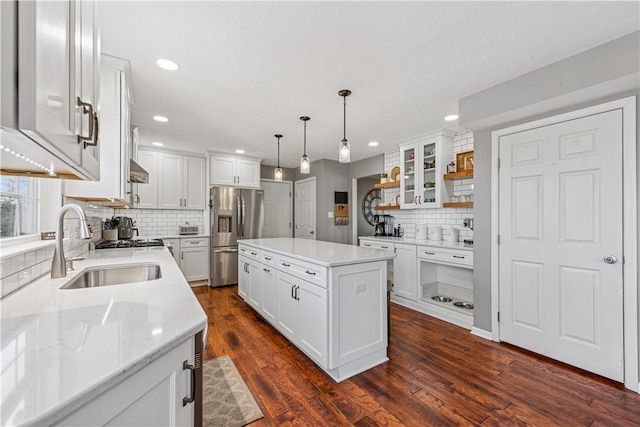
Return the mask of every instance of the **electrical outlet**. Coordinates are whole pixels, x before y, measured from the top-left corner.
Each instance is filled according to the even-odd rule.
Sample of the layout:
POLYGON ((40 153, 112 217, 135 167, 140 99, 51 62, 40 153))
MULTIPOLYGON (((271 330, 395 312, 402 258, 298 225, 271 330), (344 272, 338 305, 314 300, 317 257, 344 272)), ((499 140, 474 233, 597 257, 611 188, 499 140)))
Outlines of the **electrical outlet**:
POLYGON ((328 212, 328 218, 332 218, 334 217, 334 213, 332 212, 328 212))
POLYGON ((463 221, 463 226, 464 228, 468 228, 473 229, 473 218, 464 218, 463 221))

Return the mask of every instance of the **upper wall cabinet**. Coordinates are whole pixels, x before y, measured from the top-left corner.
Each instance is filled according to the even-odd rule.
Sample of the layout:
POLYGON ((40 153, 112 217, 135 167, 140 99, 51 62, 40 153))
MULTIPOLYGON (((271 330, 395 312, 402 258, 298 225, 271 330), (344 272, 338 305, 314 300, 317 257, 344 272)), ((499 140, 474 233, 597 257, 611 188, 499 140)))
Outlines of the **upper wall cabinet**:
POLYGON ((2 115, 3 145, 29 158, 33 163, 22 160, 22 164, 13 164, 3 159, 2 172, 17 174, 33 171, 31 176, 76 178, 98 180, 100 173, 98 142, 99 66, 99 40, 96 22, 96 3, 92 1, 21 1, 17 2, 2 2, 2 60, 4 71, 2 75, 3 110, 2 115), (18 132, 30 138, 21 138, 18 132), (43 167, 50 169, 43 172, 43 167))
POLYGON ((456 133, 442 128, 441 130, 424 135, 417 139, 408 143, 400 144, 400 203, 401 209, 428 208, 437 208, 442 207, 443 202, 449 199, 443 177, 446 170, 446 164, 453 160, 453 138, 456 133))
POLYGON ((260 188, 260 160, 220 155, 211 155, 210 159, 211 161, 210 183, 213 185, 222 185, 257 188, 260 188))
POLYGON ((175 152, 140 149, 137 154, 138 164, 149 173, 149 184, 138 184, 136 192, 134 207, 139 208, 182 209, 204 210, 206 202, 205 158, 201 157, 185 155, 175 152))
POLYGON ((130 108, 131 98, 129 62, 115 57, 103 55, 101 59, 100 96, 101 101, 100 112, 100 134, 99 156, 104 166, 101 171, 101 177, 99 181, 92 182, 69 180, 65 182, 65 195, 77 199, 100 202, 107 205, 118 206, 130 205, 129 163, 131 155, 130 108))

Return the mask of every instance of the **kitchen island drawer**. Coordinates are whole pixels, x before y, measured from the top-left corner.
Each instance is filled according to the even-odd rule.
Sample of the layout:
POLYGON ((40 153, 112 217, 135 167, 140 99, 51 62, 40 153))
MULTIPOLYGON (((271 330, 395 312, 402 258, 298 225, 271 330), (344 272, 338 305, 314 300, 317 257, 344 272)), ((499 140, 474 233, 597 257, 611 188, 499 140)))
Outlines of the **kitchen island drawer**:
POLYGON ((473 252, 464 250, 446 249, 438 248, 427 246, 418 246, 417 255, 419 260, 431 261, 436 263, 453 264, 463 266, 461 267, 473 268, 473 252))
POLYGON ((262 260, 262 256, 260 251, 254 248, 250 247, 239 247, 240 256, 241 255, 242 255, 258 260, 262 260))
MULTIPOLYGON (((318 265, 302 261, 292 258, 280 255, 277 260, 278 260, 277 266, 278 270, 282 271, 325 288, 327 287, 327 276, 326 269, 318 265)), ((270 253, 264 252, 263 255, 272 256, 270 253)))

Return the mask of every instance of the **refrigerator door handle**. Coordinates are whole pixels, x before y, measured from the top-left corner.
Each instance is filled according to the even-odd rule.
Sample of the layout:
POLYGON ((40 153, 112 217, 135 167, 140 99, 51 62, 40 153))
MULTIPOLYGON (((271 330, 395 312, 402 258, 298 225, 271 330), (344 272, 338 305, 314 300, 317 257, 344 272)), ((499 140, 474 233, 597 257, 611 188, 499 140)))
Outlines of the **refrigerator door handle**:
POLYGON ((236 232, 237 238, 241 236, 241 208, 241 203, 239 195, 236 200, 237 204, 236 219, 236 232))
POLYGON ((241 217, 242 225, 242 234, 241 234, 244 238, 245 224, 245 215, 246 207, 244 197, 241 196, 242 202, 242 219, 241 217))
POLYGON ((238 249, 221 249, 219 250, 214 250, 211 252, 216 253, 237 253, 238 251, 238 249))

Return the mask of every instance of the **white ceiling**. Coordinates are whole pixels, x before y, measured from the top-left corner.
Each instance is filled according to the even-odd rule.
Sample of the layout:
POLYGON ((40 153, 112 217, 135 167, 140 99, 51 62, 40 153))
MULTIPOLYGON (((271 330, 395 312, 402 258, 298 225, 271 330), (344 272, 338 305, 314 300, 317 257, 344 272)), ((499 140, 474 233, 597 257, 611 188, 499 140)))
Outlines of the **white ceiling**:
POLYGON ((347 98, 347 136, 352 148, 352 162, 394 149, 397 142, 443 127, 458 131, 457 122, 444 122, 443 116, 457 112, 457 99, 640 29, 639 2, 225 2, 102 1, 100 5, 102 52, 131 60, 135 103, 132 107, 132 123, 139 126, 143 142, 162 141, 167 148, 190 150, 212 150, 232 153, 239 148, 271 165, 276 164, 276 133, 281 133, 281 166, 297 167, 302 151, 303 115, 311 116, 307 129, 307 153, 313 161, 323 158, 337 160, 337 149, 342 136, 342 99, 336 92, 348 88, 354 93, 347 98), (181 64, 181 70, 170 73, 154 65, 157 58, 169 58, 181 64), (154 114, 169 117, 167 124, 153 121, 154 114), (378 148, 368 148, 368 141, 380 141, 378 148))

